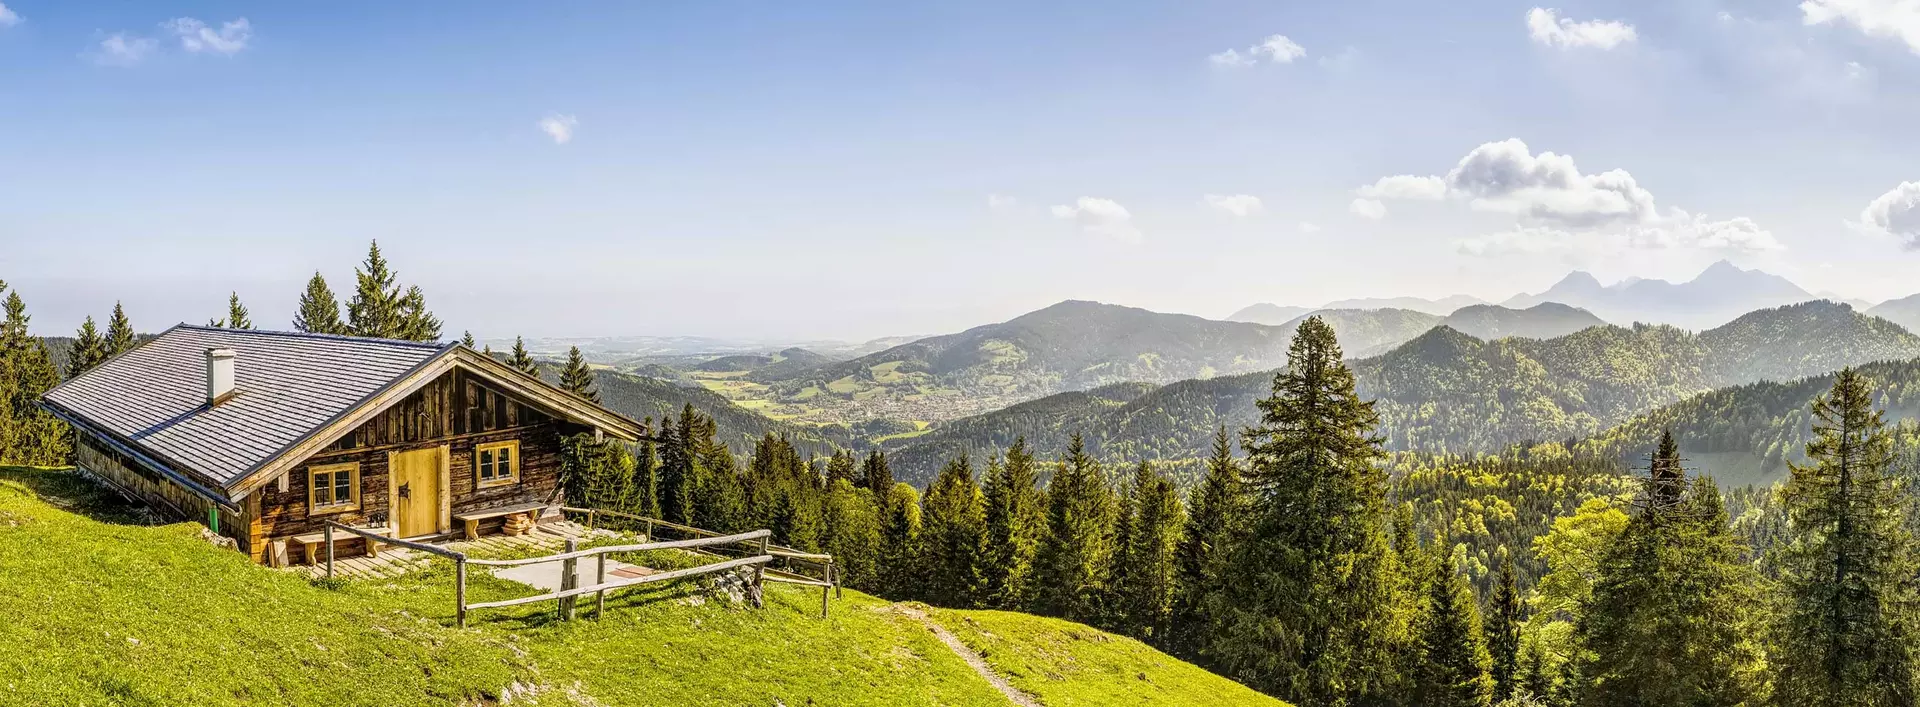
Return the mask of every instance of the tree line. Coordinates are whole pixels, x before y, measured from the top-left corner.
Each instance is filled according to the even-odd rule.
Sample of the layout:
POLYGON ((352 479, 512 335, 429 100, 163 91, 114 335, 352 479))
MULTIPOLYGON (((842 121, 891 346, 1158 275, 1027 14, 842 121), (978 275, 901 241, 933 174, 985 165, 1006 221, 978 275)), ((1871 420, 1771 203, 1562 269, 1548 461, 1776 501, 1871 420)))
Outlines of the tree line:
POLYGON ((1788 481, 1768 497, 1781 516, 1772 547, 1756 551, 1735 528, 1722 493, 1710 478, 1688 472, 1677 439, 1666 433, 1633 483, 1620 485, 1558 444, 1535 451, 1539 458, 1431 465, 1472 472, 1391 480, 1377 413, 1358 395, 1331 328, 1312 320, 1301 326, 1255 424, 1234 438, 1219 428, 1203 478, 1183 495, 1150 464, 1138 464, 1117 488, 1079 443, 1051 463, 1035 459, 1022 440, 978 468, 967 457, 952 458, 924 491, 892 480, 884 453, 804 460, 784 438, 768 435, 741 465, 692 407, 649 427, 655 440, 632 451, 609 444, 571 457, 567 487, 575 502, 622 508, 723 532, 768 527, 782 545, 834 554, 847 585, 891 598, 955 607, 1019 610, 1076 620, 1134 637, 1283 699, 1310 706, 1914 705, 1920 599, 1909 490, 1902 482, 1893 435, 1874 406, 1872 384, 1850 368, 1812 406, 1813 438, 1788 481), (1557 487, 1520 506, 1461 514, 1477 498, 1443 488, 1484 483, 1503 468, 1500 482, 1557 487), (1474 523, 1522 511, 1537 536, 1488 532, 1474 523))

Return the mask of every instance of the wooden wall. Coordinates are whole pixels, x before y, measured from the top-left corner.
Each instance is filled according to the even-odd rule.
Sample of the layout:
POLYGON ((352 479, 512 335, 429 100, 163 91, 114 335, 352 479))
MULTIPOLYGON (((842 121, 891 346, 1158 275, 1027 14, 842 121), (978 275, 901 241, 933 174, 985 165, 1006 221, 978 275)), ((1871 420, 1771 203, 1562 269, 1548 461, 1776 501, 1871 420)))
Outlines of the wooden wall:
MULTIPOLYGON (((251 513, 234 513, 195 493, 104 444, 88 433, 78 433, 75 451, 75 464, 77 468, 113 486, 121 492, 176 518, 194 521, 204 525, 212 521, 212 513, 218 512, 219 534, 235 539, 242 551, 252 554, 258 549, 253 531, 251 513)), ((241 502, 242 509, 252 509, 251 503, 241 502)))
POLYGON ((321 531, 325 519, 352 525, 385 525, 389 523, 388 453, 449 445, 450 454, 449 493, 452 514, 554 498, 559 485, 560 437, 582 430, 520 400, 493 389, 457 369, 432 382, 304 462, 290 473, 286 492, 278 491, 278 483, 268 483, 250 499, 258 503, 261 537, 273 539, 321 531), (360 465, 361 506, 357 511, 309 517, 307 488, 311 466, 357 461, 360 465), (474 466, 475 445, 517 439, 521 445, 521 481, 517 484, 477 490, 474 466))

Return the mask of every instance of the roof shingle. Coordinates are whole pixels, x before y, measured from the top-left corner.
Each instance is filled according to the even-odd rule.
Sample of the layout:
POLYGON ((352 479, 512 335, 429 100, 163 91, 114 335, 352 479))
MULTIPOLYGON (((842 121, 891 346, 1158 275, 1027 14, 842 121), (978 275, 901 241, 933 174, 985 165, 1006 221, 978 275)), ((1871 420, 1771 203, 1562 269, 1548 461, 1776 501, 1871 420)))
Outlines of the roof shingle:
POLYGON ((438 344, 294 333, 220 329, 181 325, 49 391, 44 398, 160 458, 225 488, 286 448, 447 349, 438 344), (206 399, 206 350, 220 348, 235 350, 235 396, 210 409, 206 399))

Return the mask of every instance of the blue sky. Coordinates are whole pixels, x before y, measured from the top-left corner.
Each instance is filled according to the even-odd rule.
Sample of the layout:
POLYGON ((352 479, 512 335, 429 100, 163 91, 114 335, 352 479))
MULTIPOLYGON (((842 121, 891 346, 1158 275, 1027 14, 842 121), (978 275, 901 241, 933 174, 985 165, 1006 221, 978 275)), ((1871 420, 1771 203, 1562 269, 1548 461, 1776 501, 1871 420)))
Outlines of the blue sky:
POLYGON ((1254 301, 1309 305, 1344 297, 1467 293, 1494 299, 1545 287, 1576 266, 1603 277, 1687 277, 1721 257, 1787 275, 1810 289, 1880 300, 1920 291, 1920 140, 1920 13, 1891 0, 1423 3, 1419 2, 749 3, 467 3, 457 15, 430 3, 0 2, 0 277, 28 297, 38 331, 64 332, 122 299, 143 328, 220 315, 227 291, 238 291, 264 327, 284 327, 304 279, 319 269, 342 292, 372 237, 450 326, 484 336, 666 334, 842 339, 955 330, 1076 297, 1217 317, 1254 301), (566 125, 564 143, 541 127, 550 118, 566 125))

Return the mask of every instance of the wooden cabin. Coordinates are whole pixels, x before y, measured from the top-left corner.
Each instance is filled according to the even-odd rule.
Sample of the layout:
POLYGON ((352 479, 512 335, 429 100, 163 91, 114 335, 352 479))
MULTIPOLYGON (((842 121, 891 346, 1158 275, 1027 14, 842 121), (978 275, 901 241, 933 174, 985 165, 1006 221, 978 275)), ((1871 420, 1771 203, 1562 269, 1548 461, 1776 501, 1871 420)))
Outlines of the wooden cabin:
MULTIPOLYGON (((204 523, 261 563, 310 560, 327 520, 410 539, 520 529, 558 514, 562 438, 584 433, 635 441, 643 432, 637 423, 464 346, 311 334, 210 328, 181 324, 44 394, 41 405, 77 429, 76 465, 80 470, 166 513, 204 523)), ((337 552, 373 551, 349 534, 336 532, 337 552)))

